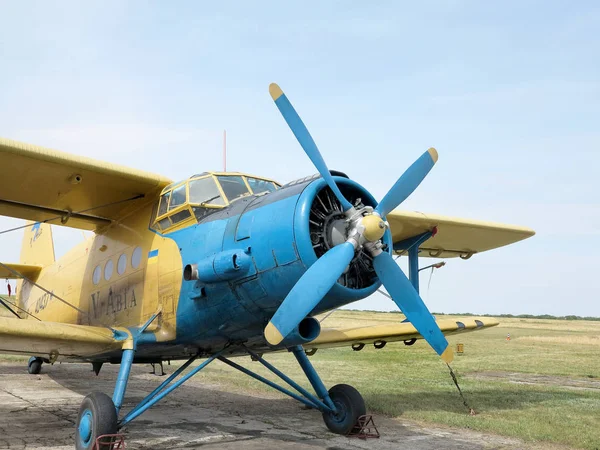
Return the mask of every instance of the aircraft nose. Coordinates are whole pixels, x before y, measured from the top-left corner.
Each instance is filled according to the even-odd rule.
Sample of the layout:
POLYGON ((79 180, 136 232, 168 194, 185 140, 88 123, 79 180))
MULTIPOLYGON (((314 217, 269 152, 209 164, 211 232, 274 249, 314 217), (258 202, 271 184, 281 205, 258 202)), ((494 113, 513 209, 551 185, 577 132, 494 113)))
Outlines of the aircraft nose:
MULTIPOLYGON (((334 194, 323 179, 319 178, 312 182, 303 192, 299 200, 295 220, 295 233, 298 251, 306 266, 310 266, 334 247, 344 244, 348 239, 352 230, 352 223, 343 212, 342 207, 334 194)), ((338 285, 355 290, 370 289, 379 283, 373 268, 371 256, 359 247, 349 265, 337 282, 338 285)), ((357 211, 373 208, 377 205, 376 201, 366 189, 354 181, 346 177, 333 176, 343 194, 357 211)), ((374 214, 373 219, 362 218, 374 222, 368 226, 373 229, 374 233, 382 236, 385 244, 391 245, 391 235, 386 228, 380 228, 378 224, 383 220, 374 214)))

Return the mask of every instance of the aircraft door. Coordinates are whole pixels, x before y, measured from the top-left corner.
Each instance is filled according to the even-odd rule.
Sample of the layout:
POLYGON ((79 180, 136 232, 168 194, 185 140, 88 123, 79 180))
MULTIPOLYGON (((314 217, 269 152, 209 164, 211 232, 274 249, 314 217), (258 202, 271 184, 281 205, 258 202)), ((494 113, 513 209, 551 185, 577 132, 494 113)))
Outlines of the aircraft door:
POLYGON ((150 318, 158 309, 160 301, 158 294, 159 284, 159 261, 158 250, 149 250, 145 274, 145 282, 143 304, 143 310, 141 323, 150 318))
POLYGON ((172 239, 165 239, 160 247, 158 254, 158 304, 162 307, 163 317, 167 318, 174 315, 181 285, 183 273, 181 256, 177 245, 172 239))

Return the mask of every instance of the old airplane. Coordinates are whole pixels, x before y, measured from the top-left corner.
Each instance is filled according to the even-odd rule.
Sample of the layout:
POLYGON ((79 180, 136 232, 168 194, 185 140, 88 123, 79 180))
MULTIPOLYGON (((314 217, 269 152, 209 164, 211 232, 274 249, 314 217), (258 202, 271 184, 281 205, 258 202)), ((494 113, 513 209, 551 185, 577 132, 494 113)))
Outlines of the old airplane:
POLYGON ((269 88, 273 100, 299 142, 318 170, 318 174, 281 185, 271 179, 240 173, 202 172, 178 183, 150 173, 4 139, 0 140, 0 152, 5 170, 1 182, 0 214, 27 220, 19 264, 0 263, 0 277, 18 279, 17 318, 0 318, 0 353, 31 355, 29 373, 39 373, 44 362, 67 361, 90 361, 97 374, 103 363, 121 363, 112 398, 102 392, 91 392, 81 404, 76 426, 75 448, 91 449, 99 436, 115 433, 216 359, 322 412, 327 428, 336 433, 347 433, 366 409, 362 398, 354 388, 344 384, 326 388, 307 356, 319 348, 347 345, 357 349, 372 342, 377 348, 396 340, 409 344, 422 337, 448 363, 454 355, 444 335, 496 326, 494 319, 435 320, 419 296, 418 257, 459 257, 467 260, 473 254, 519 241, 535 234, 528 228, 394 210, 415 190, 439 158, 432 147, 411 165, 379 203, 365 188, 342 173, 329 170, 305 126, 281 89, 273 83, 269 88), (394 325, 323 330, 313 316, 372 295, 383 284, 407 319, 394 325), (120 417, 131 365, 182 359, 188 360, 135 407, 120 417), (55 261, 50 223, 91 231, 95 234, 55 261), (287 349, 297 360, 315 391, 309 392, 264 359, 264 353, 287 349), (291 387, 284 387, 260 376, 231 358, 249 354, 291 387), (391 255, 408 255, 409 277, 405 276, 391 255), (199 365, 190 366, 198 358, 204 359, 199 365))

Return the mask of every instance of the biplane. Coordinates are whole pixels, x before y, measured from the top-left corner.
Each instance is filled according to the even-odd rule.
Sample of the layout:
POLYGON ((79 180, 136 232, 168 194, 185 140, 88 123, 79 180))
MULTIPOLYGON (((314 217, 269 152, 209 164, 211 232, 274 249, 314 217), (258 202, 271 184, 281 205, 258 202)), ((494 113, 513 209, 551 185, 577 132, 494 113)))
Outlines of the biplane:
POLYGON ((347 346, 357 350, 370 343, 381 349, 387 342, 425 340, 446 363, 454 357, 445 335, 484 329, 498 323, 490 318, 435 320, 419 296, 419 258, 469 258, 474 254, 520 241, 535 234, 529 228, 404 211, 395 209, 417 188, 439 158, 433 147, 422 154, 400 177, 379 203, 364 187, 341 172, 329 170, 303 122, 281 89, 273 83, 269 91, 281 114, 319 173, 282 185, 271 179, 243 173, 203 172, 177 182, 158 175, 5 139, 0 140, 0 153, 5 170, 0 181, 0 215, 27 220, 19 264, 0 263, 0 277, 18 279, 17 317, 0 319, 0 352, 31 356, 27 370, 39 374, 43 364, 58 361, 90 362, 97 375, 104 363, 120 364, 113 395, 93 391, 83 399, 76 424, 75 448, 90 449, 98 436, 115 433, 216 359, 321 412, 326 426, 334 433, 347 434, 366 409, 359 391, 344 383, 327 389, 308 358, 319 348, 347 346), (322 328, 315 316, 369 296, 383 285, 406 318, 396 324, 346 329, 322 328), (128 413, 121 412, 131 366, 140 363, 162 364, 166 360, 187 360, 128 413), (51 224, 93 231, 93 235, 55 261, 51 224), (310 392, 264 359, 265 353, 287 350, 298 362, 314 391, 310 392), (235 361, 239 355, 249 355, 289 385, 274 383, 235 361), (393 255, 406 255, 409 262, 408 278, 394 260, 393 255))

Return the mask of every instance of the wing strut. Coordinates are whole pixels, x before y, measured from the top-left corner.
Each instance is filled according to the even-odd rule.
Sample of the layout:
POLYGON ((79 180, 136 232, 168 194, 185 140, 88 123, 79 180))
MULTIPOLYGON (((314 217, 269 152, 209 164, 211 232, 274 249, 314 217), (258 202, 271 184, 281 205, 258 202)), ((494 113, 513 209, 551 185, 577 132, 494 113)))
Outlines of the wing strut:
POLYGON ((80 309, 69 302, 63 299, 59 296, 48 290, 42 286, 34 282, 30 279, 25 276, 7 265, 1 262, 0 261, 0 266, 12 273, 19 278, 21 278, 32 284, 45 292, 51 296, 55 298, 82 314, 88 316, 90 314, 80 309))
POLYGON ((10 303, 7 299, 0 296, 0 303, 2 304, 20 319, 21 319, 21 317, 13 311, 11 310, 10 306, 30 316, 39 321, 41 321, 42 320, 32 314, 26 310, 22 308, 21 308, 15 304, 7 305, 10 303))
POLYGON ((106 218, 83 214, 95 210, 139 199, 146 196, 143 194, 139 194, 126 199, 116 201, 74 212, 70 211, 64 211, 48 208, 43 208, 39 207, 15 202, 11 202, 4 200, 0 200, 0 203, 9 204, 20 207, 33 208, 37 210, 42 210, 49 213, 57 214, 56 216, 40 221, 0 231, 0 235, 10 232, 19 230, 36 224, 47 223, 61 219, 60 220, 64 226, 71 217, 86 220, 91 220, 106 225, 110 224, 111 220, 106 218))
POLYGON ((0 299, 0 304, 2 305, 9 311, 18 318, 21 319, 21 317, 7 304, 1 296, 0 299))

